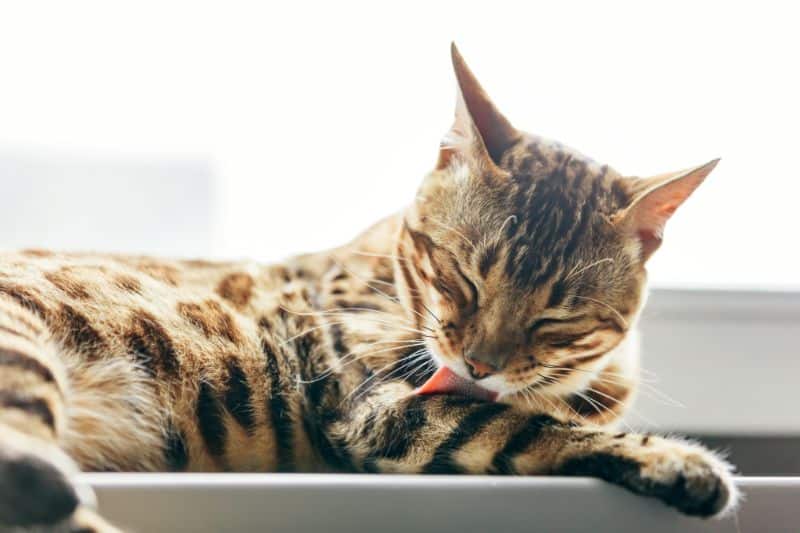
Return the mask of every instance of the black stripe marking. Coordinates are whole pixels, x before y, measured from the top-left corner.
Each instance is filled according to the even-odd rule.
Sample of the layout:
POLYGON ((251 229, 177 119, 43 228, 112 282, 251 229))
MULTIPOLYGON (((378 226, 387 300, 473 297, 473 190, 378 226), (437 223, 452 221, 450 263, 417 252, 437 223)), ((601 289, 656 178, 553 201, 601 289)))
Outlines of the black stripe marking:
POLYGON ((246 377, 242 369, 234 358, 230 358, 226 360, 228 372, 227 388, 224 399, 226 408, 240 425, 245 429, 248 434, 252 434, 255 428, 255 423, 251 400, 251 390, 246 377))
POLYGON ((375 419, 372 412, 360 432, 362 437, 367 440, 374 439, 374 450, 365 461, 364 467, 368 472, 370 466, 377 458, 400 459, 404 458, 416 440, 419 433, 427 425, 427 417, 424 403, 425 399, 420 396, 410 396, 405 405, 398 408, 402 416, 388 420, 384 419, 378 432, 374 429, 375 419))
POLYGON ((499 244, 496 242, 486 247, 479 262, 479 270, 481 277, 486 278, 492 266, 498 261, 499 251, 499 244))
POLYGON ((337 324, 334 324, 329 327, 333 347, 336 353, 337 357, 341 358, 349 352, 348 348, 344 341, 344 337, 343 332, 341 325, 337 324))
POLYGON ((106 345, 104 338, 91 324, 89 318, 68 304, 62 304, 60 312, 60 319, 67 331, 67 341, 70 347, 84 351, 88 351, 94 355, 101 351, 106 345))
POLYGON ((566 284, 562 281, 557 281, 552 285, 551 290, 546 307, 549 308, 554 308, 558 306, 563 302, 566 295, 566 284))
POLYGON ((137 311, 133 316, 131 329, 126 336, 126 343, 129 349, 134 355, 148 370, 151 375, 155 375, 159 369, 170 375, 176 375, 180 369, 178 357, 171 338, 153 316, 143 311, 137 311))
POLYGON ((598 477, 607 481, 629 487, 639 478, 640 465, 634 460, 604 452, 597 452, 568 459, 553 471, 553 475, 578 476, 587 476, 598 477))
POLYGON ((262 350, 266 358, 266 369, 270 376, 270 396, 268 400, 268 408, 275 434, 277 453, 277 471, 284 472, 293 470, 293 429, 290 409, 283 395, 280 371, 276 355, 265 339, 262 339, 262 350))
POLYGON ((197 402, 196 413, 198 419, 200 432, 208 450, 214 456, 219 457, 224 454, 225 442, 227 435, 227 431, 224 424, 222 407, 211 386, 206 381, 201 381, 197 402))
POLYGON ((552 473, 556 475, 585 476, 597 477, 606 481, 620 485, 638 494, 660 498, 667 504, 678 508, 688 515, 709 516, 720 510, 720 501, 721 481, 717 480, 714 490, 705 498, 698 498, 698 494, 691 494, 684 475, 680 474, 673 481, 666 483, 642 476, 640 464, 634 460, 604 452, 598 452, 569 459, 552 473))
POLYGON ((4 390, 0 392, 0 403, 4 408, 15 409, 23 411, 30 415, 40 418, 42 422, 55 432, 55 421, 54 416, 47 402, 41 398, 31 398, 15 391, 4 390))
POLYGON ((36 374, 46 382, 51 383, 55 382, 54 376, 51 370, 44 364, 37 359, 18 351, 5 348, 0 348, 0 366, 10 366, 22 369, 36 374))
POLYGON ((32 312, 41 318, 46 318, 48 314, 47 309, 34 293, 23 287, 11 285, 0 284, 0 294, 4 294, 12 299, 24 308, 32 312))
POLYGON ((507 404, 489 403, 481 405, 470 412, 441 444, 436 449, 431 460, 423 469, 423 473, 439 474, 462 473, 462 468, 453 461, 453 454, 468 442, 498 415, 510 408, 507 404))
POLYGON ((346 442, 340 438, 328 438, 318 443, 318 449, 323 460, 331 467, 342 472, 351 472, 355 471, 352 457, 349 452, 346 442))
POLYGON ((540 436, 542 429, 551 426, 557 425, 558 421, 547 415, 535 415, 530 418, 525 427, 512 436, 501 451, 496 454, 493 460, 492 467, 495 472, 508 475, 515 474, 513 466, 513 460, 516 456, 524 451, 540 436))
POLYGON ((168 467, 171 471, 184 471, 188 464, 188 454, 183 435, 175 429, 172 429, 168 432, 165 444, 165 456, 168 467))

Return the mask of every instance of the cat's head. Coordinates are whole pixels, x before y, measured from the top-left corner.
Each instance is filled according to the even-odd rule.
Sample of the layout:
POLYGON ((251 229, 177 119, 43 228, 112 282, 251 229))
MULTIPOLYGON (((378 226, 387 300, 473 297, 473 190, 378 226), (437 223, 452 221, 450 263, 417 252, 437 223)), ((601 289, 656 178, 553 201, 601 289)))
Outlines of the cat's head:
POLYGON ((660 245, 665 223, 714 167, 716 161, 691 169, 649 178, 626 177, 562 145, 515 129, 492 103, 453 46, 452 57, 459 88, 455 123, 442 142, 437 167, 424 179, 413 206, 406 213, 397 248, 397 276, 400 295, 420 329, 426 332, 428 347, 437 363, 507 399, 531 387, 571 389, 577 376, 591 375, 626 337, 637 318, 644 296, 647 260, 660 245), (555 377, 545 369, 555 366, 577 370, 555 377))

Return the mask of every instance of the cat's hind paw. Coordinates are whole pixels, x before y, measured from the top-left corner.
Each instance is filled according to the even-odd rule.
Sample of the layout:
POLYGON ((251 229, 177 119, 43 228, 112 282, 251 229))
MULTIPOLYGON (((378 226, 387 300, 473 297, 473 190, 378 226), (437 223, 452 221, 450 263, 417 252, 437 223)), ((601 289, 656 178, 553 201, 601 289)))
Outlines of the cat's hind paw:
POLYGON ((33 527, 37 530, 70 531, 74 528, 69 524, 79 515, 86 514, 87 510, 95 505, 95 495, 89 486, 77 486, 73 481, 78 470, 73 461, 57 446, 53 443, 23 434, 7 426, 0 426, 0 530, 4 531, 11 527, 29 528, 33 527))

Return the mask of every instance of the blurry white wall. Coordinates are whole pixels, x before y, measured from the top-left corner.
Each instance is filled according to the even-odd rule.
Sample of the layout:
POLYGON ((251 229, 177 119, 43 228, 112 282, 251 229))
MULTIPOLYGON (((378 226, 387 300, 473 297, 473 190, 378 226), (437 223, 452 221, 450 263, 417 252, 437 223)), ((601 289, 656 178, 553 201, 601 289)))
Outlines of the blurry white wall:
POLYGON ((0 249, 45 248, 68 250, 161 254, 168 256, 205 256, 214 246, 214 226, 217 221, 211 169, 203 161, 178 159, 64 154, 44 149, 8 152, 0 149, 0 249))
MULTIPOLYGON (((212 162, 217 180, 208 255, 272 258, 342 242, 377 218, 402 207, 434 160, 439 137, 451 123, 455 88, 448 57, 448 42, 454 39, 497 103, 519 127, 564 141, 626 173, 647 175, 694 165, 721 155, 724 161, 670 224, 665 245, 652 264, 652 278, 658 285, 764 287, 800 287, 800 261, 794 244, 800 177, 796 157, 800 121, 797 17, 792 3, 673 2, 658 4, 635 2, 346 2, 43 2, 0 3, 0 145, 6 152, 90 154, 127 161, 159 159, 212 162)), ((165 236, 151 247, 154 252, 170 251, 171 225, 182 222, 178 216, 157 220, 165 236)), ((67 212, 61 195, 54 195, 33 218, 67 212)), ((154 202, 165 192, 158 184, 143 181, 135 185, 154 202)), ((188 247, 175 236, 174 253, 195 253, 203 241, 188 247)), ((4 204, 11 196, 10 175, 0 175, 4 204)), ((1 242, 2 246, 40 239, 40 232, 1 242)), ((123 226, 107 226, 122 240, 134 234, 123 226)), ((99 209, 92 225, 106 226, 108 213, 99 209)), ((120 241, 97 241, 98 245, 121 246, 120 241)), ((138 233, 135 248, 147 245, 138 233)), ((118 183, 132 191, 132 180, 118 183)), ((95 191, 118 197, 108 188, 95 191)), ((53 244, 74 245, 68 238, 53 244)))

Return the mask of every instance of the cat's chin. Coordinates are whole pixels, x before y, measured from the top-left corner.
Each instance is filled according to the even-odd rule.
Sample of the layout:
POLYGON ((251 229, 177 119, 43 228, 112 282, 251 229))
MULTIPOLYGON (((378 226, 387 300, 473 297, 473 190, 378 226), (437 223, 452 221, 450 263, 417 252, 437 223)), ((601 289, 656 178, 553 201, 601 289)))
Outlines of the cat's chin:
POLYGON ((450 394, 460 395, 486 401, 494 401, 498 398, 498 393, 484 388, 480 386, 474 381, 461 377, 446 366, 441 366, 426 382, 414 391, 417 395, 450 394))

